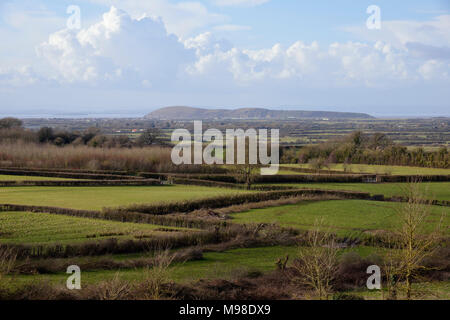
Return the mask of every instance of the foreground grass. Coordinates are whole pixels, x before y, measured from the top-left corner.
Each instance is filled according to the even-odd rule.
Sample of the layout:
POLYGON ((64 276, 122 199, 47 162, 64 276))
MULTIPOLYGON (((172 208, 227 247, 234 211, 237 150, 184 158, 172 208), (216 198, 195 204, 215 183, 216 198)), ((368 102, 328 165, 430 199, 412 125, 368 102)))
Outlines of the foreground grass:
POLYGON ((189 200, 240 193, 250 191, 220 188, 193 186, 173 185, 175 186, 123 186, 101 187, 13 187, 0 189, 0 203, 31 205, 52 206, 79 209, 94 210, 98 210, 104 207, 111 207, 143 203, 153 203, 171 201, 189 200))
MULTIPOLYGON (((438 282, 429 282, 413 283, 412 286, 414 293, 413 298, 423 300, 450 300, 450 281, 440 281, 438 282)), ((380 290, 356 290, 347 292, 347 293, 358 296, 362 297, 366 300, 382 300, 388 298, 388 293, 385 287, 380 290)), ((400 294, 399 298, 402 299, 402 295, 400 294)))
MULTIPOLYGON (((293 186, 299 188, 328 189, 326 190, 339 190, 356 191, 367 192, 373 195, 376 194, 382 194, 387 197, 398 196, 404 196, 408 186, 408 183, 301 183, 297 184, 277 184, 275 185, 293 186)), ((443 200, 450 201, 450 182, 420 182, 420 188, 426 198, 432 200, 443 200)))
MULTIPOLYGON (((356 164, 352 164, 347 166, 347 172, 354 173, 367 173, 380 174, 403 175, 450 175, 450 169, 432 168, 402 166, 375 165, 356 164)), ((326 169, 340 171, 344 171, 344 164, 332 164, 327 168, 323 168, 326 169)), ((311 168, 309 164, 283 164, 283 166, 287 166, 301 168, 311 168)))
MULTIPOLYGON (((223 252, 210 252, 204 253, 204 259, 196 261, 190 261, 183 263, 175 264, 168 269, 168 278, 173 281, 181 283, 187 283, 203 279, 233 279, 241 276, 245 276, 253 272, 269 272, 276 269, 275 263, 278 259, 285 257, 288 253, 291 262, 297 255, 298 247, 275 246, 271 247, 249 248, 234 249, 223 252)), ((87 284, 92 284, 111 279, 119 272, 121 279, 129 281, 142 281, 145 276, 144 269, 137 269, 82 271, 82 283, 87 284)), ((18 275, 8 276, 14 286, 35 281, 50 281, 51 283, 64 285, 67 279, 67 274, 63 272, 55 274, 47 275, 18 275)), ((380 249, 371 247, 361 247, 363 246, 350 249, 341 250, 341 253, 352 251, 359 253, 363 257, 380 251, 380 249)), ((122 255, 120 259, 127 258, 122 255)), ((129 257, 135 258, 137 256, 133 255, 129 257)))
MULTIPOLYGON (((382 232, 386 230, 391 230, 399 224, 400 220, 396 211, 402 205, 398 203, 380 202, 360 200, 332 200, 328 201, 309 201, 296 204, 260 209, 255 209, 240 213, 232 214, 233 222, 242 223, 276 223, 282 226, 306 230, 313 226, 315 222, 318 218, 323 218, 325 223, 330 226, 332 230, 340 236, 351 237, 361 237, 367 234, 372 234, 382 232)), ((450 225, 450 208, 433 206, 432 213, 427 222, 430 230, 439 222, 443 212, 445 215, 444 226, 450 225)), ((447 227, 444 232, 450 233, 447 227)))
MULTIPOLYGON (((82 218, 44 213, 20 212, 0 212, 0 243, 29 244, 41 244, 60 243, 64 244, 110 238, 116 238, 120 240, 133 238, 137 236, 154 236, 167 234, 168 232, 158 231, 159 226, 147 224, 127 223, 118 222, 87 218, 82 218)), ((182 231, 188 229, 169 228, 163 228, 182 231)))
POLYGON ((33 176, 29 176, 9 175, 0 175, 0 181, 61 181, 76 180, 74 179, 65 178, 51 177, 33 176))

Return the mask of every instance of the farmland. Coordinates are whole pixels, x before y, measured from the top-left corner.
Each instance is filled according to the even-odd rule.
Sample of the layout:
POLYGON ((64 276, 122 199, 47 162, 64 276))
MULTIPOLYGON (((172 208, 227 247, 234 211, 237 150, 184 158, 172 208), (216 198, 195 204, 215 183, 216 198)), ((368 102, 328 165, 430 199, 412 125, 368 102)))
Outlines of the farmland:
MULTIPOLYGON (((326 169, 340 171, 345 171, 349 173, 362 173, 379 174, 402 175, 450 175, 450 169, 428 168, 420 167, 398 166, 375 165, 357 164, 351 164, 347 165, 341 164, 328 164, 326 169)), ((297 168, 305 168, 310 169, 312 168, 310 164, 287 164, 282 166, 297 168)))
POLYGON ((28 205, 50 206, 90 210, 98 210, 104 207, 111 207, 135 204, 156 203, 192 199, 199 199, 203 198, 229 194, 234 194, 247 191, 238 191, 230 189, 202 187, 200 186, 189 186, 175 185, 177 186, 121 187, 24 187, 4 188, 0 189, 0 203, 6 203, 28 205))
MULTIPOLYGON (((202 278, 215 279, 232 279, 241 275, 252 272, 269 272, 273 269, 275 260, 284 255, 289 255, 295 259, 298 251, 298 247, 288 246, 272 246, 270 247, 246 248, 233 249, 221 252, 209 252, 204 254, 203 259, 196 261, 189 261, 171 266, 169 270, 169 276, 172 280, 183 283, 188 283, 202 278)), ((100 281, 112 280, 118 271, 122 279, 129 281, 141 281, 145 276, 144 269, 123 269, 121 270, 87 270, 84 274, 86 283, 96 284, 100 281)), ((340 251, 340 255, 349 252, 356 252, 364 257, 372 254, 381 253, 386 250, 374 247, 361 246, 353 249, 344 249, 340 251)), ((66 279, 66 273, 46 275, 38 276, 39 279, 59 283, 63 283, 66 279)), ((17 277, 17 282, 26 282, 37 276, 29 276, 22 275, 17 277)), ((112 259, 122 260, 131 258, 136 255, 109 256, 112 259)))
MULTIPOLYGON (((165 272, 166 279, 188 287, 200 279, 236 281, 244 276, 266 277, 276 271, 276 262, 287 256, 294 261, 301 249, 295 244, 296 231, 302 234, 311 230, 319 219, 324 221, 321 231, 329 230, 341 239, 366 242, 338 250, 340 258, 351 252, 362 258, 386 256, 387 249, 372 243, 372 237, 381 237, 396 229, 401 222, 399 211, 403 205, 399 203, 366 200, 312 199, 300 197, 285 205, 270 204, 256 209, 246 209, 246 204, 241 205, 242 209, 234 208, 229 214, 224 207, 226 220, 232 229, 223 231, 224 242, 216 245, 214 239, 199 235, 211 232, 207 223, 203 232, 196 228, 177 228, 165 225, 165 220, 161 220, 162 225, 136 221, 138 223, 105 220, 101 218, 79 217, 41 212, 0 211, 0 244, 40 246, 43 254, 56 245, 67 246, 84 246, 109 240, 123 242, 134 241, 133 249, 127 253, 127 249, 120 249, 120 253, 79 255, 69 250, 58 259, 48 260, 52 271, 46 271, 46 260, 31 260, 31 265, 41 271, 34 275, 20 273, 6 277, 9 288, 19 288, 31 282, 47 282, 57 286, 63 284, 67 276, 64 271, 64 265, 76 263, 83 266, 83 283, 88 286, 95 286, 105 281, 125 281, 137 285, 148 278, 151 268, 141 266, 151 264, 154 257, 169 249, 174 254, 190 249, 188 244, 184 245, 177 240, 177 249, 171 247, 172 239, 177 239, 177 235, 190 235, 192 243, 203 243, 195 249, 203 251, 200 255, 172 263, 165 272), (164 245, 158 249, 140 250, 145 240, 164 238, 164 245), (258 244, 247 247, 245 239, 252 239, 258 244), (265 226, 261 231, 252 231, 256 225, 265 226), (228 245, 226 241, 238 241, 236 245, 228 245), (244 229, 233 231, 233 226, 240 226, 244 229), (291 229, 285 236, 281 228, 291 229), (267 235, 275 238, 269 241, 267 235)), ((235 189, 176 184, 156 186, 66 187, 61 186, 49 187, 6 187, 0 189, 0 203, 58 207, 71 209, 94 210, 143 204, 160 204, 255 192, 235 189)), ((388 196, 402 196, 407 188, 408 183, 305 183, 301 184, 271 184, 276 186, 325 190, 348 190, 388 196)), ((448 182, 426 182, 419 185, 422 191, 426 190, 432 199, 446 200, 450 199, 448 182)), ((433 230, 443 216, 444 227, 449 225, 449 208, 444 206, 432 206, 430 215, 427 219, 427 231, 433 230)), ((212 223, 223 221, 218 219, 224 214, 211 211, 203 219, 212 223)), ((361 295, 369 299, 381 297, 368 292, 357 290, 350 294, 361 295)), ((442 291, 441 296, 447 296, 446 285, 432 284, 442 291)), ((179 219, 197 219, 202 216, 188 214, 179 219)), ((448 236, 449 231, 446 227, 443 232, 448 236)), ((432 286, 429 282, 422 286, 432 286)), ((106 249, 110 244, 104 243, 106 249)))
MULTIPOLYGON (((408 153, 402 149, 402 161, 418 162, 421 167, 359 164, 329 164, 333 144, 328 144, 324 149, 305 146, 305 153, 295 149, 287 153, 288 163, 282 163, 278 176, 257 177, 252 168, 225 165, 176 167, 169 161, 170 149, 166 146, 142 146, 141 135, 123 139, 120 134, 106 137, 96 136, 92 144, 62 146, 50 144, 32 144, 25 153, 22 146, 5 143, 0 158, 8 169, 15 163, 14 175, 0 175, 0 181, 7 181, 0 188, 0 254, 6 262, 0 261, 0 299, 68 298, 73 299, 301 299, 317 298, 314 289, 296 282, 301 276, 301 257, 317 255, 329 249, 337 254, 331 261, 337 273, 327 298, 340 300, 340 295, 373 299, 386 298, 386 292, 369 292, 365 289, 367 265, 383 265, 405 250, 398 238, 405 227, 405 212, 420 212, 424 214, 420 237, 437 234, 433 243, 437 247, 424 262, 430 271, 412 288, 432 288, 439 299, 448 297, 447 275, 448 255, 450 182, 448 182, 448 156, 441 147, 429 154, 408 153), (76 292, 64 290, 68 265, 78 265, 82 271, 83 290, 76 292), (157 281, 158 292, 148 293, 148 284, 157 281), (319 244, 310 242, 312 238, 323 236, 326 242, 319 244), (301 155, 308 155, 309 164, 298 163, 301 155), (375 179, 375 175, 385 175, 387 180, 375 179), (432 206, 421 199, 436 200, 432 206), (120 295, 109 296, 118 287, 120 295), (421 182, 379 182, 412 180, 421 182), (47 176, 66 176, 72 179, 56 178, 47 176)), ((372 146, 372 135, 360 139, 365 142, 349 150, 360 160, 371 161, 378 157, 372 146)), ((339 146, 342 158, 353 139, 346 138, 339 146)), ((398 161, 386 152, 389 161, 398 161)), ((166 139, 169 132, 167 128, 162 130, 166 139)), ((78 138, 85 137, 84 133, 77 132, 78 138)))
POLYGON ((0 175, 0 181, 69 181, 74 179, 61 178, 53 177, 47 177, 31 176, 27 176, 9 175, 0 175))
MULTIPOLYGON (((367 192, 373 195, 377 195, 378 194, 386 196, 384 197, 402 196, 404 195, 408 186, 408 183, 308 183, 294 184, 291 183, 282 185, 298 188, 337 190, 343 190, 367 192)), ((444 200, 448 201, 450 198, 450 182, 424 182, 420 184, 420 188, 427 199, 434 200, 444 200)), ((275 184, 280 185, 282 184, 275 184)))
MULTIPOLYGON (((146 224, 123 223, 101 220, 73 217, 43 213, 21 212, 0 212, 0 230, 6 230, 6 232, 0 234, 0 241, 3 243, 26 244, 42 244, 83 242, 92 239, 99 240, 113 237, 122 240, 145 236, 156 236, 166 234, 160 230, 161 226, 146 224)), ((164 228, 175 231, 183 231, 183 229, 171 228, 164 228)))
MULTIPOLYGON (((396 203, 388 203, 358 200, 333 200, 331 201, 305 202, 294 205, 251 210, 231 215, 234 221, 240 223, 277 223, 285 227, 297 228, 303 230, 308 230, 314 223, 318 217, 323 218, 326 223, 326 227, 330 228, 338 235, 344 237, 360 237, 364 234, 367 234, 391 230, 400 223, 399 217, 397 211, 401 205, 396 203)), ((432 213, 428 221, 430 230, 438 223, 443 213, 447 218, 444 223, 450 225, 449 215, 450 211, 447 207, 439 207, 433 206, 432 213)))

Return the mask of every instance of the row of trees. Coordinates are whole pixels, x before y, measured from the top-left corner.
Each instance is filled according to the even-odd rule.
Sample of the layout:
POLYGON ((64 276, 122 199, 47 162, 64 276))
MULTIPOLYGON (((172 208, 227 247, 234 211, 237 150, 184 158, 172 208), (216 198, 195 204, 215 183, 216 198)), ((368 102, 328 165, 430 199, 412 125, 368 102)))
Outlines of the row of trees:
POLYGON ((14 118, 4 118, 0 120, 0 141, 12 142, 21 141, 31 143, 38 143, 53 144, 59 146, 70 145, 87 145, 93 147, 98 147, 115 148, 113 147, 129 148, 135 146, 140 147, 154 145, 163 145, 164 143, 161 131, 156 128, 148 128, 136 138, 131 138, 126 135, 118 135, 114 136, 108 135, 103 135, 99 129, 95 128, 90 128, 84 131, 76 131, 72 132, 63 130, 59 130, 48 127, 43 127, 36 131, 26 129, 22 127, 22 121, 14 118))
POLYGON ((398 145, 391 141, 385 134, 379 133, 370 135, 357 131, 343 138, 329 141, 325 143, 305 147, 297 151, 293 150, 285 153, 282 158, 282 163, 318 163, 316 164, 336 163, 386 165, 398 165, 428 167, 449 168, 450 160, 450 156, 446 147, 442 147, 436 151, 426 151, 422 148, 418 148, 410 150, 404 146, 398 145))

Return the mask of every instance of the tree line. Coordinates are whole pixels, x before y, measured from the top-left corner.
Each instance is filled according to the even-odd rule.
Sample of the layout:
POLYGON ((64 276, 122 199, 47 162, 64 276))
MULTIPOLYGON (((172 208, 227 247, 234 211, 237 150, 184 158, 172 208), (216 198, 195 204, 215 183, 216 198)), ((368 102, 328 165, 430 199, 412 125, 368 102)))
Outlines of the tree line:
POLYGON ((43 127, 36 131, 23 128, 23 124, 21 120, 14 118, 4 118, 0 120, 0 142, 9 142, 22 141, 28 143, 35 143, 52 144, 57 146, 74 145, 85 145, 93 147, 119 148, 130 148, 135 146, 140 147, 154 145, 164 145, 162 132, 157 128, 149 128, 145 130, 136 138, 131 138, 127 135, 105 135, 97 128, 91 128, 81 131, 71 131, 55 129, 50 127, 43 127))
POLYGON ((342 138, 331 140, 320 144, 307 146, 300 149, 292 149, 284 152, 281 159, 281 163, 309 163, 314 167, 319 168, 328 164, 335 163, 353 164, 386 165, 415 166, 424 167, 449 168, 450 157, 447 147, 442 147, 434 151, 427 151, 421 147, 412 149, 396 144, 383 133, 367 134, 360 131, 356 131, 342 138))

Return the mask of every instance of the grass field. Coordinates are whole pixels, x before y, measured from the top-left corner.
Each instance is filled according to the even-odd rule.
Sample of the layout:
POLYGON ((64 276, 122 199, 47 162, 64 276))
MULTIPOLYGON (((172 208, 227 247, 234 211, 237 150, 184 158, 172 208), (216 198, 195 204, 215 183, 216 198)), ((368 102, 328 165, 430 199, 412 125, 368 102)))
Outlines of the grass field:
POLYGON ((0 203, 51 206, 80 209, 96 210, 106 207, 110 207, 142 203, 152 203, 196 199, 232 194, 249 191, 209 187, 176 185, 174 186, 128 186, 96 187, 28 187, 0 188, 0 203))
MULTIPOLYGON (((450 300, 450 281, 440 281, 438 282, 429 282, 413 283, 412 286, 416 294, 416 298, 426 300, 450 300)), ((362 297, 366 300, 380 300, 385 299, 388 295, 386 287, 381 290, 359 290, 349 291, 348 293, 362 297)))
POLYGON ((0 175, 0 181, 60 181, 75 180, 73 179, 63 178, 51 177, 31 176, 8 175, 7 175, 0 175))
MULTIPOLYGON (((382 194, 388 197, 405 195, 405 191, 408 186, 408 183, 302 183, 298 184, 277 184, 275 185, 288 186, 293 186, 299 188, 328 189, 326 190, 339 190, 356 191, 367 192, 373 194, 382 194)), ((445 200, 450 201, 450 182, 425 182, 420 184, 420 187, 427 199, 438 200, 445 200)))
MULTIPOLYGON (((234 249, 222 252, 205 252, 203 260, 191 261, 172 265, 169 269, 169 278, 174 281, 185 283, 195 281, 199 279, 213 279, 217 278, 230 279, 240 276, 252 271, 267 272, 275 270, 275 264, 278 259, 286 256, 288 254, 293 260, 297 255, 299 247, 275 246, 270 247, 248 248, 234 249)), ((83 283, 95 283, 113 278, 118 271, 122 280, 139 281, 143 279, 145 274, 143 269, 124 269, 120 270, 87 270, 83 272, 83 283)), ((22 275, 13 277, 16 283, 41 280, 47 280, 57 283, 64 284, 67 278, 67 274, 62 272, 57 274, 49 275, 22 275)), ((358 252, 362 256, 366 256, 371 253, 381 252, 379 248, 361 246, 350 249, 341 250, 341 253, 352 251, 358 252)))
MULTIPOLYGON (((96 219, 82 218, 44 213, 20 212, 0 212, 0 243, 33 244, 66 243, 70 243, 109 238, 128 239, 144 235, 162 235, 168 233, 156 230, 162 226, 146 224, 116 222, 96 219)), ((167 228, 180 231, 188 229, 167 228)))
MULTIPOLYGON (((450 175, 450 169, 430 168, 419 167, 397 166, 375 165, 356 164, 352 164, 347 166, 347 171, 354 173, 366 173, 381 174, 404 175, 450 175)), ((325 169, 340 171, 344 171, 344 164, 333 164, 326 168, 322 168, 325 169)), ((282 166, 288 167, 307 168, 311 168, 309 164, 283 164, 282 166)))
MULTIPOLYGON (((360 200, 332 200, 330 201, 310 201, 297 204, 261 209, 255 209, 240 213, 232 214, 233 221, 239 223, 277 223, 285 227, 291 227, 306 230, 312 227, 318 218, 323 218, 325 224, 340 236, 358 237, 365 233, 386 230, 391 230, 401 222, 396 211, 402 204, 396 203, 379 202, 360 200)), ((443 213, 445 213, 444 226, 450 225, 450 207, 444 207, 432 206, 432 214, 427 221, 430 230, 439 221, 443 213)), ((446 233, 450 233, 449 228, 445 228, 446 233)))

